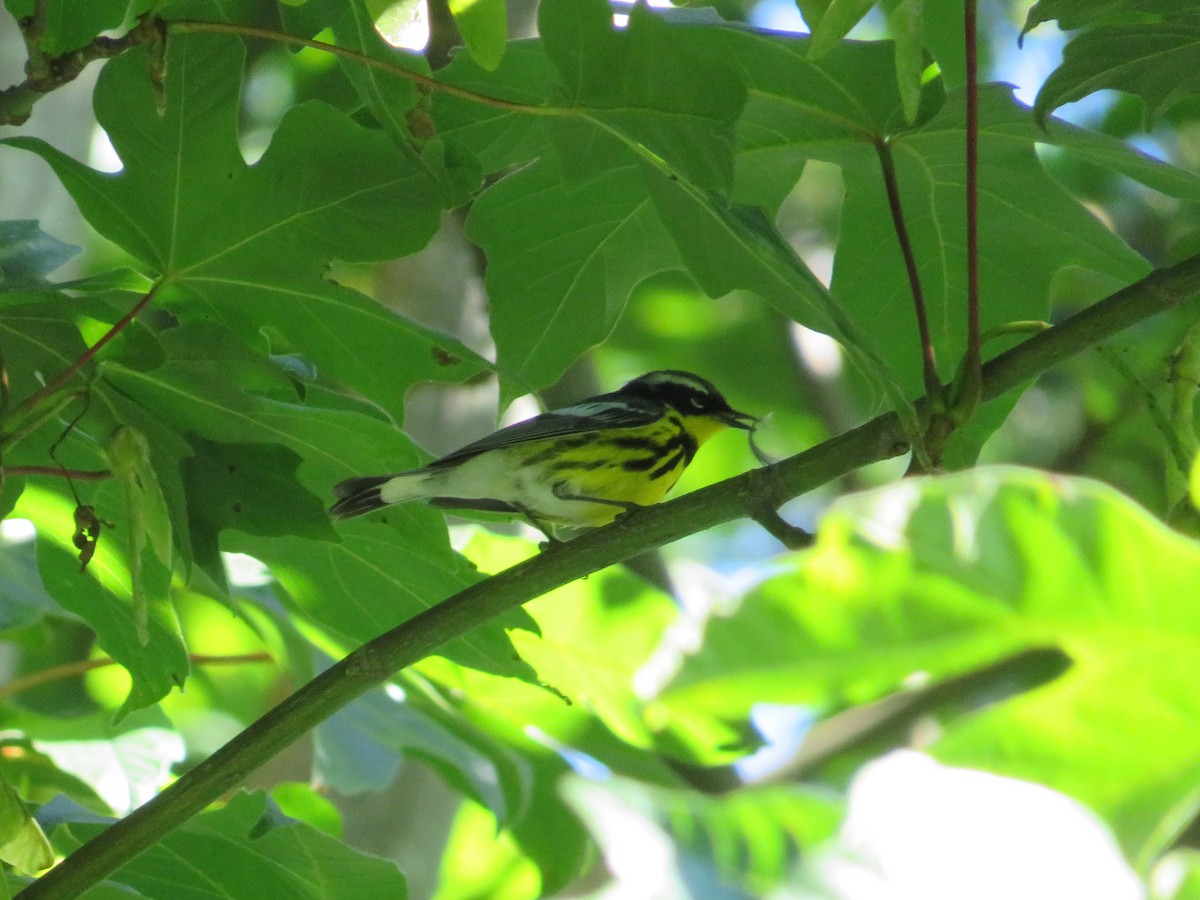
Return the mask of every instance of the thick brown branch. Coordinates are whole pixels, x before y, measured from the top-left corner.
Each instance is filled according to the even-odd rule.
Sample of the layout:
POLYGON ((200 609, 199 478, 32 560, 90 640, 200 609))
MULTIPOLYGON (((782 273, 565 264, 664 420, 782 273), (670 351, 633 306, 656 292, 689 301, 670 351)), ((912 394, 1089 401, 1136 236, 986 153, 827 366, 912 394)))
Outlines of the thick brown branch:
MULTIPOLYGON (((210 804, 314 726, 392 674, 436 651, 443 643, 528 600, 636 554, 736 518, 749 516, 766 504, 773 507, 869 463, 904 452, 903 432, 896 413, 888 413, 780 463, 753 471, 670 502, 643 510, 568 543, 551 546, 546 552, 456 594, 356 650, 296 692, 151 801, 112 826, 20 893, 22 900, 69 900, 91 887, 210 804)), ((983 367, 983 399, 993 398, 1035 378, 1050 367, 1146 318, 1200 298, 1200 255, 1157 272, 996 358, 983 367)))

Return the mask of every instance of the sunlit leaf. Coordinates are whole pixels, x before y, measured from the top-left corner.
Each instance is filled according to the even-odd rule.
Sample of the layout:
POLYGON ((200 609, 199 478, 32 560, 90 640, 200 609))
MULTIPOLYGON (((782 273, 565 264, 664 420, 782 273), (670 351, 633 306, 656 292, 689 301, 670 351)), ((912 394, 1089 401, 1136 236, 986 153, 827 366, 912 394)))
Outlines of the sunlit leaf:
POLYGON ((32 875, 50 866, 54 860, 53 852, 39 825, 31 816, 18 795, 0 770, 0 858, 19 872, 32 875))
POLYGON ((823 522, 817 547, 793 559, 794 571, 769 580, 750 594, 735 617, 711 622, 704 649, 684 667, 663 703, 745 715, 756 702, 798 703, 829 711, 897 691, 909 678, 937 679, 979 668, 1019 648, 1058 644, 1071 658, 1074 666, 1053 684, 944 725, 945 735, 935 748, 947 760, 1041 782, 1083 800, 1116 825, 1123 847, 1136 860, 1158 851, 1170 835, 1170 824, 1189 820, 1200 797, 1200 758, 1187 663, 1200 647, 1200 618, 1192 605, 1178 603, 1200 574, 1200 545, 1174 533, 1126 499, 1098 483, 1006 469, 983 469, 959 476, 913 481, 843 500, 823 522), (1127 741, 1129 733, 1155 734, 1154 744, 1127 741))

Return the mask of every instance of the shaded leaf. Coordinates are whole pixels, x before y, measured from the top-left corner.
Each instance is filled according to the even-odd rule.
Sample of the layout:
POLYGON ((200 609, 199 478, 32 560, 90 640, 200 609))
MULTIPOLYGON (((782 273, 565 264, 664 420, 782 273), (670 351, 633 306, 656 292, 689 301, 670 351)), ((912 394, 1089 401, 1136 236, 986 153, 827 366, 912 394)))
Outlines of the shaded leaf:
POLYGON ((1200 23, 1182 21, 1151 24, 1098 27, 1084 32, 1068 44, 1064 51, 1062 64, 1046 79, 1036 98, 1034 110, 1039 122, 1061 105, 1079 100, 1098 90, 1110 89, 1134 93, 1145 102, 1145 124, 1156 122, 1175 103, 1200 92, 1200 75, 1195 64, 1200 52, 1200 23))
MULTIPOLYGON (((236 900, 250 896, 306 898, 310 900, 367 900, 379 897, 402 899, 407 896, 405 880, 393 862, 361 853, 309 825, 283 819, 270 806, 263 792, 236 794, 224 808, 195 817, 116 872, 108 883, 149 896, 169 896, 183 900, 236 900)), ((75 846, 100 834, 104 827, 86 823, 61 824, 54 834, 54 841, 75 846)))
MULTIPOLYGON (((314 388, 307 391, 308 404, 251 392, 278 391, 287 383, 279 369, 233 343, 221 350, 219 334, 188 328, 168 343, 168 350, 190 346, 199 359, 174 359, 153 372, 140 372, 109 364, 104 378, 179 430, 228 444, 279 444, 303 458, 296 472, 300 487, 312 493, 331 497, 332 486, 348 476, 373 471, 401 471, 418 463, 410 441, 388 423, 360 412, 315 405, 322 393, 314 388), (219 370, 210 360, 223 359, 219 370)), ((442 515, 421 504, 407 504, 374 518, 343 523, 338 529, 340 543, 306 539, 291 531, 286 519, 263 512, 253 534, 226 530, 223 548, 245 552, 267 564, 298 608, 348 642, 363 643, 478 580, 473 570, 449 548, 442 515)), ((446 652, 466 664, 518 676, 526 671, 512 649, 503 629, 526 627, 528 619, 517 610, 447 645, 446 652)), ((303 501, 310 517, 316 514, 310 500, 303 501)), ((230 517, 221 512, 223 525, 231 525, 230 517)))
POLYGON ((678 255, 658 222, 657 213, 645 195, 636 166, 625 164, 583 183, 568 184, 554 165, 544 159, 496 183, 472 206, 467 231, 488 253, 487 287, 491 303, 491 332, 497 343, 499 367, 522 384, 540 388, 554 379, 582 352, 606 338, 636 287, 654 273, 679 266, 678 255), (512 229, 513 220, 537 224, 528 228, 512 229))
POLYGON ((1057 20, 1060 29, 1069 31, 1104 22, 1123 16, 1142 14, 1177 15, 1195 13, 1195 7, 1191 0, 1040 0, 1030 8, 1022 31, 1022 36, 1044 21, 1057 20))
POLYGON ((419 686, 410 691, 391 685, 371 691, 337 712, 315 729, 316 771, 323 782, 347 794, 381 790, 391 782, 404 756, 412 755, 428 762, 455 790, 474 799, 492 811, 502 824, 520 816, 528 800, 528 772, 520 757, 462 719, 421 700, 419 686))
POLYGON ((41 231, 38 222, 30 220, 0 221, 0 292, 7 293, 31 282, 41 282, 43 277, 58 268, 80 251, 79 247, 63 242, 41 231))
POLYGON ((539 7, 539 29, 547 56, 557 72, 553 95, 557 103, 576 114, 554 116, 551 132, 564 174, 573 179, 591 175, 627 158, 626 144, 642 144, 684 177, 711 190, 727 190, 732 179, 733 123, 746 98, 741 82, 712 58, 694 57, 669 27, 643 7, 634 7, 627 29, 614 31, 610 6, 602 0, 549 0, 539 7))

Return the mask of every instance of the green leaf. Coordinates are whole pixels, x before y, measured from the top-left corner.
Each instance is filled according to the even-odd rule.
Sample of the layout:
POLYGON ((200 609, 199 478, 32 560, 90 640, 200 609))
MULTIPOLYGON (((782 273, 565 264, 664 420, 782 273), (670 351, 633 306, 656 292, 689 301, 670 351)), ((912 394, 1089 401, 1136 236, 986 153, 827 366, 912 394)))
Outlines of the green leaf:
MULTIPOLYGON (((117 28, 152 7, 152 0, 91 0, 82 4, 66 0, 45 0, 45 30, 40 39, 40 49, 47 54, 57 55, 83 47, 102 32, 117 28)), ((14 18, 18 20, 32 15, 36 4, 35 0, 5 0, 5 4, 14 18)))
POLYGON ((0 631, 6 631, 32 624, 58 609, 57 604, 43 587, 37 567, 34 541, 16 542, 0 539, 0 631))
MULTIPOLYGON (((1098 273, 1109 290, 1133 281, 1149 271, 1146 262, 1047 175, 1034 154, 1034 135, 1028 112, 1014 103, 1006 86, 988 86, 980 91, 979 179, 981 321, 983 330, 1012 321, 1046 318, 1054 276, 1066 266, 1077 266, 1098 273)), ((948 380, 965 351, 966 313, 966 265, 961 236, 965 231, 963 132, 963 96, 958 91, 935 117, 918 128, 897 134, 890 142, 904 215, 918 267, 935 350, 943 377, 948 380)), ((907 396, 922 392, 919 368, 913 364, 920 346, 911 294, 878 162, 850 148, 829 155, 845 169, 846 191, 832 289, 850 317, 862 326, 900 379, 907 396)))
POLYGON ((404 756, 416 756, 428 762, 456 790, 490 809, 502 825, 521 815, 528 801, 528 774, 522 758, 466 721, 422 697, 420 685, 412 684, 409 691, 397 685, 371 691, 337 712, 313 731, 318 762, 316 771, 322 782, 348 794, 381 790, 391 783, 404 756))
MULTIPOLYGON (((441 188, 443 207, 451 208, 464 203, 479 184, 479 173, 473 165, 448 164, 445 146, 429 123, 429 95, 410 79, 350 60, 338 59, 341 70, 375 118, 391 137, 397 148, 415 168, 441 188)), ((398 50, 381 37, 368 5, 361 0, 311 0, 301 9, 281 9, 282 19, 290 31, 316 35, 331 26, 338 45, 423 78, 430 78, 432 74, 428 63, 422 54, 398 50)))
POLYGON ((800 176, 805 158, 821 158, 821 148, 870 142, 875 135, 887 133, 889 123, 898 119, 901 105, 897 89, 893 54, 886 43, 849 43, 840 45, 817 61, 811 60, 805 39, 755 33, 729 28, 683 30, 679 37, 697 55, 727 60, 747 86, 747 103, 737 123, 734 202, 761 207, 773 216, 800 176))
MULTIPOLYGON (((302 898, 306 900, 366 900, 373 897, 406 898, 406 880, 391 861, 361 853, 309 825, 288 820, 270 806, 263 792, 235 794, 223 809, 198 815, 119 870, 109 883, 150 896, 170 896, 179 900, 234 900, 252 896, 302 898)), ((60 825, 54 840, 76 844, 97 837, 104 827, 83 822, 60 825)))
POLYGON ((504 0, 449 0, 450 11, 472 57, 486 70, 495 70, 502 60, 507 44, 507 18, 504 0))
MULTIPOLYGON (((669 597, 617 568, 590 575, 587 582, 567 585, 528 603, 527 610, 537 623, 537 631, 513 634, 514 644, 554 696, 513 697, 508 704, 515 719, 531 708, 527 721, 569 746, 589 754, 611 768, 640 779, 668 783, 661 768, 636 750, 651 748, 697 765, 728 761, 722 746, 728 737, 727 725, 695 709, 677 717, 653 699, 676 660, 671 648, 690 627, 669 597), (574 713, 594 715, 621 743, 598 738, 595 727, 579 721, 580 715, 560 717, 562 696, 569 699, 574 713), (578 743, 584 734, 590 734, 585 743, 578 743)), ((531 550, 528 544, 478 532, 464 550, 485 571, 499 571, 522 560, 531 550)), ((497 688, 481 685, 477 696, 490 697, 497 688)))
MULTIPOLYGON (((49 755, 38 749, 28 735, 38 732, 43 721, 49 723, 52 730, 61 720, 44 719, 31 714, 6 708, 3 713, 6 734, 1 745, 5 755, 5 777, 11 782, 21 785, 21 792, 28 803, 44 804, 60 796, 100 814, 110 814, 112 810, 92 787, 75 774, 59 767, 49 755)), ((106 715, 104 723, 110 727, 111 723, 106 715)), ((71 718, 72 725, 80 720, 71 718)))
MULTIPOLYGON (((432 114, 440 135, 448 142, 468 150, 478 158, 484 173, 491 173, 535 158, 542 154, 548 135, 544 118, 531 116, 528 112, 480 102, 450 93, 435 91, 432 98, 432 114)), ((500 101, 532 107, 546 103, 551 93, 551 67, 539 41, 517 41, 509 46, 496 71, 485 70, 469 53, 456 53, 448 65, 436 73, 437 80, 447 85, 500 101)))
POLYGON ((1182 15, 1195 13, 1195 5, 1189 0, 1040 0, 1029 9, 1022 32, 1022 36, 1044 21, 1057 20, 1059 28, 1065 31, 1073 30, 1123 17, 1135 16, 1139 14, 1182 15))
POLYGON ((540 877, 540 870, 522 853, 522 849, 508 830, 498 830, 496 818, 487 810, 477 804, 467 802, 460 805, 451 827, 437 880, 436 900, 469 900, 481 897, 525 897, 546 896, 546 888, 540 877), (470 867, 460 864, 465 859, 472 861, 470 867))
POLYGON ((26 735, 36 750, 53 761, 61 773, 69 773, 91 787, 111 810, 123 815, 155 796, 171 780, 171 768, 183 760, 185 752, 183 739, 158 709, 133 712, 117 725, 106 712, 64 719, 55 719, 23 711, 5 716, 5 727, 26 735))
POLYGON ((1143 864, 1157 854, 1200 803, 1200 731, 1188 663, 1200 649, 1200 614, 1186 601, 1200 572, 1200 544, 1179 536, 1110 488, 1091 481, 1001 468, 913 481, 841 500, 822 522, 816 548, 793 558, 794 569, 755 588, 732 619, 711 622, 704 650, 686 665, 663 703, 740 716, 761 702, 801 703, 826 711, 895 692, 914 672, 935 680, 974 670, 1022 648, 1059 645, 1074 662, 1057 682, 943 723, 936 753, 945 760, 1039 782, 1079 798, 1113 825, 1126 853, 1143 864), (1151 743, 1128 741, 1128 734, 1154 734, 1151 743))
POLYGON ((4 776, 4 772, 0 769, 0 859, 22 873, 33 875, 53 864, 54 855, 49 843, 37 822, 31 817, 23 802, 4 776))
POLYGON ((242 56, 241 42, 206 36, 179 36, 168 44, 166 107, 160 116, 142 50, 133 50, 104 66, 96 93, 97 118, 109 134, 126 168, 117 176, 94 172, 44 143, 28 138, 12 138, 10 144, 39 153, 54 169, 93 226, 159 274, 167 285, 162 300, 187 318, 217 315, 251 344, 261 340, 261 323, 268 321, 325 374, 361 392, 399 417, 406 388, 421 380, 459 380, 480 370, 484 363, 459 343, 408 322, 369 298, 326 280, 324 267, 328 260, 377 261, 413 252, 424 245, 437 227, 445 195, 441 179, 432 177, 425 162, 399 154, 385 133, 364 129, 330 107, 313 101, 290 108, 263 157, 253 166, 246 166, 235 143, 242 56))
MULTIPOLYGON (((318 405, 324 395, 316 387, 307 391, 308 404, 299 403, 281 371, 234 342, 222 345, 219 331, 188 326, 163 335, 170 360, 161 368, 145 373, 108 363, 104 379, 178 430, 225 444, 282 445, 303 459, 296 471, 299 487, 290 487, 281 472, 275 491, 291 493, 308 524, 293 529, 287 509, 247 518, 254 532, 225 530, 222 547, 250 554, 268 565, 298 609, 345 641, 358 645, 473 583, 478 577, 449 547, 442 515, 420 504, 407 504, 371 520, 347 522, 337 528, 342 541, 330 544, 328 531, 320 526, 316 506, 302 492, 331 497, 332 485, 354 474, 409 469, 419 461, 409 441, 389 423, 363 413, 318 405), (261 392, 279 390, 287 386, 280 400, 261 392)), ((447 645, 444 652, 468 665, 512 675, 528 674, 524 665, 516 658, 504 629, 527 627, 529 620, 517 610, 447 645)), ((199 501, 194 505, 210 530, 215 523, 233 529, 244 515, 199 501)), ((197 548, 197 558, 212 560, 211 543, 197 548)), ((224 490, 242 491, 236 481, 224 490)))
POLYGON ((148 596, 143 578, 143 555, 151 551, 168 571, 172 568, 173 558, 171 528, 165 500, 151 465, 149 446, 144 435, 131 426, 118 426, 110 436, 105 448, 110 470, 123 488, 128 529, 126 558, 129 562, 131 599, 139 639, 145 644, 149 641, 148 623, 150 605, 163 606, 169 602, 166 594, 148 596))
POLYGON ((541 387, 554 381, 579 354, 607 337, 636 287, 655 273, 680 266, 677 255, 641 185, 637 167, 626 164, 582 183, 568 185, 551 162, 544 159, 498 182, 477 199, 468 218, 468 234, 483 247, 490 260, 486 278, 490 302, 491 332, 498 346, 498 368, 524 386, 541 387), (527 227, 512 229, 512 221, 527 222, 527 227))
POLYGON ((854 26, 875 6, 876 0, 830 0, 819 21, 812 30, 812 38, 809 48, 809 55, 812 60, 816 61, 836 47, 854 26))
POLYGON ((684 177, 710 190, 727 191, 733 175, 733 124, 746 98, 741 82, 717 60, 693 56, 672 29, 643 7, 634 7, 627 29, 614 31, 610 6, 602 0, 549 0, 539 7, 539 29, 547 56, 557 72, 554 96, 557 104, 575 113, 552 118, 552 134, 563 172, 573 178, 593 175, 626 158, 630 148, 643 157, 646 149, 684 177))
POLYGON ((1098 90, 1110 89, 1132 93, 1142 98, 1145 104, 1144 122, 1148 126, 1160 119, 1173 105, 1200 92, 1200 74, 1195 63, 1200 51, 1200 24, 1188 21, 1098 27, 1079 34, 1064 50, 1062 63, 1047 79, 1039 91, 1034 108, 1039 122, 1061 105, 1079 100, 1098 90))
POLYGON ((343 821, 341 813, 331 800, 308 784, 296 782, 285 782, 276 785, 271 789, 270 796, 285 816, 301 821, 323 833, 337 839, 343 839, 343 821))
POLYGON ((796 0, 795 4, 799 10, 810 32, 818 26, 821 19, 830 5, 831 0, 796 0))
MULTIPOLYGON (((130 570, 123 551, 125 543, 104 525, 86 574, 81 573, 71 539, 75 504, 63 488, 48 489, 29 485, 16 506, 17 514, 32 519, 38 526, 38 563, 44 586, 62 607, 81 617, 96 633, 98 645, 128 670, 133 684, 118 716, 156 702, 176 686, 181 686, 189 669, 189 661, 174 613, 167 604, 150 606, 144 631, 132 606, 130 570)), ((150 553, 142 558, 148 593, 165 596, 170 574, 150 553)), ((102 519, 110 515, 106 510, 118 508, 117 488, 107 485, 96 490, 95 505, 102 519)), ((126 523, 117 523, 117 535, 126 523)))
MULTIPOLYGON (((0 341, 3 347, 4 366, 8 377, 10 394, 18 402, 40 391, 48 380, 71 365, 87 350, 74 320, 75 304, 57 294, 42 293, 39 302, 0 309, 0 341)), ((4 430, 10 435, 15 431, 17 423, 8 415, 4 430)))
POLYGON ((1192 466, 1189 481, 1189 491, 1192 503, 1200 511, 1200 455, 1198 455, 1192 466))
POLYGON ((224 566, 219 554, 219 537, 222 530, 230 528, 251 534, 274 536, 289 534, 316 540, 336 540, 337 536, 331 524, 322 499, 298 484, 297 471, 303 460, 294 450, 277 444, 241 444, 219 443, 194 437, 190 440, 194 455, 183 461, 183 479, 188 498, 189 524, 198 562, 215 583, 224 584, 224 566))
POLYGON ((924 0, 922 20, 923 41, 937 64, 946 90, 965 86, 967 74, 965 44, 964 5, 958 0, 924 0))
POLYGON ((895 61, 897 81, 906 121, 911 124, 917 120, 922 93, 922 80, 926 67, 924 48, 921 41, 924 21, 923 14, 924 0, 894 0, 886 4, 889 30, 895 42, 895 61))
POLYGON ((58 268, 80 251, 79 247, 65 243, 41 231, 37 222, 32 220, 0 221, 0 292, 7 293, 27 285, 43 282, 43 277, 58 268))

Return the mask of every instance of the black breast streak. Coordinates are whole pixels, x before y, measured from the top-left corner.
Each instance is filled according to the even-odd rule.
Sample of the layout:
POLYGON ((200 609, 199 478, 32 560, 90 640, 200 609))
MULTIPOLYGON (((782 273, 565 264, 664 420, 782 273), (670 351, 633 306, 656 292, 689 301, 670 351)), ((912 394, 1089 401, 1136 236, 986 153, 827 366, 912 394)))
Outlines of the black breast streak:
POLYGON ((655 480, 672 471, 678 467, 682 468, 681 464, 685 455, 685 447, 680 446, 677 450, 669 455, 662 463, 662 464, 649 473, 649 479, 655 480))
POLYGON ((692 434, 685 430, 681 430, 680 435, 680 440, 683 451, 683 466, 685 467, 690 464, 698 449, 698 443, 696 439, 692 434))
POLYGON ((521 460, 521 465, 526 467, 539 465, 561 455, 564 450, 577 449, 589 443, 591 439, 589 434, 577 437, 566 437, 551 441, 549 445, 537 452, 521 460))
POLYGON ((659 452, 660 446, 652 437, 639 436, 610 437, 602 441, 604 445, 627 450, 645 450, 653 452, 659 452))
POLYGON ((565 459, 553 463, 550 467, 551 471, 558 472, 573 470, 592 471, 609 465, 608 461, 603 459, 597 460, 580 461, 565 459))
POLYGON ((620 464, 620 468, 626 471, 633 472, 644 471, 650 469, 658 462, 661 457, 657 455, 652 456, 638 457, 625 460, 620 464))

